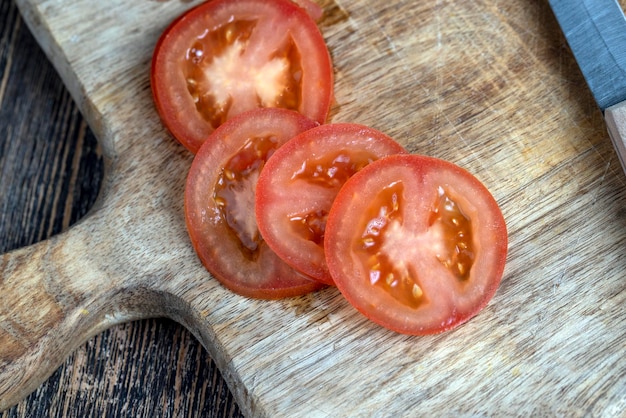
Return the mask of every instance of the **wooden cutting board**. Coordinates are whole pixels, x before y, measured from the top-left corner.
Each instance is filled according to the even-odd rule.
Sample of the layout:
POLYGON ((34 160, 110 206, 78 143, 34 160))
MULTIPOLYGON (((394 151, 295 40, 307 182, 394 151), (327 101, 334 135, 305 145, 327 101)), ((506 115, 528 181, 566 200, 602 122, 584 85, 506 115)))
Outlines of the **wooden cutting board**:
POLYGON ((333 287, 307 296, 278 301, 250 300, 225 291, 200 265, 186 235, 183 212, 183 187, 192 156, 163 129, 152 103, 149 82, 150 57, 157 38, 170 21, 198 1, 114 0, 16 0, 24 18, 62 77, 104 147, 107 174, 98 204, 87 217, 65 233, 36 245, 0 257, 0 410, 19 401, 49 376, 77 344, 119 322, 151 316, 167 316, 185 325, 196 335, 216 361, 246 416, 379 416, 584 415, 623 416, 626 409, 626 241, 625 178, 596 107, 546 2, 538 0, 517 2, 479 1, 324 0, 321 28, 330 48, 336 72, 336 100, 331 121, 364 123, 388 133, 412 151, 450 160, 474 173, 489 188, 501 206, 510 230, 509 259, 500 289, 486 309, 468 323, 452 331, 434 336, 412 337, 395 334, 364 319, 333 287))

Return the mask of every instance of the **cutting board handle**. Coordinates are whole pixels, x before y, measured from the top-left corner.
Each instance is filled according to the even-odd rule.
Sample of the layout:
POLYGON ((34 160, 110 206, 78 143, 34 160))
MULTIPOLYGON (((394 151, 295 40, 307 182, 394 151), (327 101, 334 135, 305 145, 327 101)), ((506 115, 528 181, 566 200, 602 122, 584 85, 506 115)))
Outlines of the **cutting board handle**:
MULTIPOLYGON (((132 319, 146 316, 140 302, 133 300, 133 292, 120 287, 102 267, 97 255, 90 246, 86 228, 77 228, 43 242, 5 254, 0 256, 0 267, 2 271, 0 278, 0 411, 8 408, 29 394, 54 372, 73 350, 91 336, 113 325, 132 319)), ((142 292, 141 301, 149 296, 142 292)))

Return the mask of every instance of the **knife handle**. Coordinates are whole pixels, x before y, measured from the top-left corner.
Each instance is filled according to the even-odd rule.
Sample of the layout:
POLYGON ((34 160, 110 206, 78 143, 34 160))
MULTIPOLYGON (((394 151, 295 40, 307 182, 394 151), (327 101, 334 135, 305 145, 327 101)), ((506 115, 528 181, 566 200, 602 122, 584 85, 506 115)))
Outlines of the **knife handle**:
POLYGON ((610 107, 605 110, 605 118, 609 135, 620 160, 624 172, 626 173, 626 100, 610 107))

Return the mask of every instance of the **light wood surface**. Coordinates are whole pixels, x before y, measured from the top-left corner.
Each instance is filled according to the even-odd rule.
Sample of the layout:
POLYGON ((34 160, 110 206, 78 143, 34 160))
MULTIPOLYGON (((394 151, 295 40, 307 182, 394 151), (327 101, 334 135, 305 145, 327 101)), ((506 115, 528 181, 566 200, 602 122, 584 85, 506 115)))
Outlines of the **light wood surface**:
POLYGON ((98 203, 82 221, 48 241, 1 256, 0 293, 0 409, 11 405, 32 391, 85 339, 123 321, 152 316, 166 316, 183 324, 203 343, 220 368, 244 413, 250 416, 392 416, 409 412, 423 415, 544 414, 620 416, 626 407, 625 241, 624 188, 626 182, 605 127, 547 4, 543 2, 494 2, 325 1, 321 28, 329 44, 336 70, 336 101, 331 120, 363 123, 386 132, 415 152, 450 160, 471 171, 486 184, 501 205, 510 231, 510 254, 503 282, 494 299, 480 315, 452 332, 428 337, 406 337, 389 332, 365 320, 332 288, 300 298, 271 302, 246 299, 227 292, 201 268, 187 240, 182 211, 182 191, 191 156, 164 131, 152 106, 148 80, 150 56, 157 37, 170 20, 194 2, 18 0, 18 4, 34 34, 57 69, 102 145, 106 175, 98 203))

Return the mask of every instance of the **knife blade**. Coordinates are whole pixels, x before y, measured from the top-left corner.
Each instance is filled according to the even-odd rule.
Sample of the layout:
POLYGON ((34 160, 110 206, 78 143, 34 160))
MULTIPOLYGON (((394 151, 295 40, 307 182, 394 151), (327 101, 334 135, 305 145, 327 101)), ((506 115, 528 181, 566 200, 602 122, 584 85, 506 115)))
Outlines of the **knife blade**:
POLYGON ((626 18, 620 4, 615 0, 549 0, 550 5, 597 104, 603 113, 609 135, 617 152, 622 168, 626 174, 626 18))

